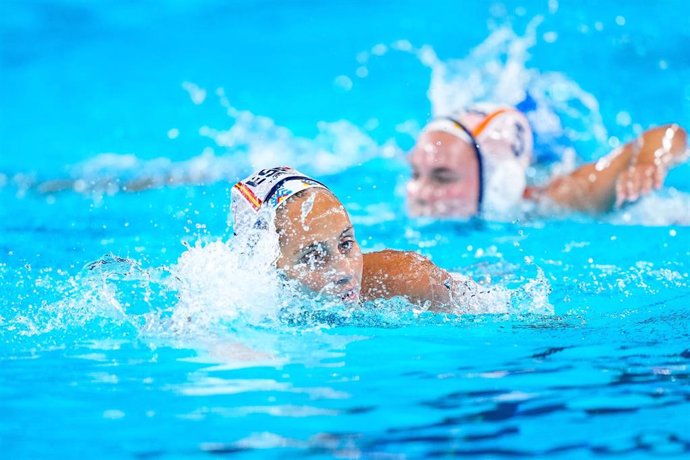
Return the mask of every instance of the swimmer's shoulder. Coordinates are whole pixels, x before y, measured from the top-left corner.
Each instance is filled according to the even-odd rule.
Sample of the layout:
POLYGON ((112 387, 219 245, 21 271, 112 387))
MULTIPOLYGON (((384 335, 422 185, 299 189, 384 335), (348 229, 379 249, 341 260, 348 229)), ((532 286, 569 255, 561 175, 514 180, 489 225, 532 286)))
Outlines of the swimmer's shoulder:
POLYGON ((424 267, 427 268, 433 267, 437 268, 429 259, 413 251, 404 251, 387 249, 385 250, 363 254, 363 274, 378 277, 384 276, 389 277, 403 277, 405 278, 409 276, 409 270, 415 268, 419 269, 424 267))
POLYGON ((372 300, 381 298, 404 297, 415 303, 419 303, 434 299, 435 293, 450 276, 446 271, 438 267, 426 257, 411 251, 384 250, 371 253, 364 254, 363 258, 362 295, 363 300, 372 300))
POLYGON ((388 272, 395 271, 406 268, 411 264, 418 263, 427 259, 423 256, 413 251, 404 251, 388 249, 364 254, 363 253, 364 263, 364 267, 365 273, 368 269, 372 272, 384 271, 388 272))

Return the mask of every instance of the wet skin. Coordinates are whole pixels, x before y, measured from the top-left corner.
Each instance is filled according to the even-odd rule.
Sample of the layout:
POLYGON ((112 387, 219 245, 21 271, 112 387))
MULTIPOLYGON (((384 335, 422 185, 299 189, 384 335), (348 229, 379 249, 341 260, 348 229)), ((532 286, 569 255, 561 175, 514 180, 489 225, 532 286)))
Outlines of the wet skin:
POLYGON ((356 240, 352 224, 344 207, 328 190, 312 188, 291 197, 277 210, 276 221, 281 253, 276 265, 286 276, 297 281, 308 290, 328 298, 348 303, 354 303, 382 298, 403 297, 416 304, 424 304, 436 311, 450 306, 451 298, 447 283, 452 279, 449 273, 438 267, 426 258, 413 252, 387 250, 363 254, 356 240))
POLYGON ((410 155, 413 178, 407 184, 407 200, 409 213, 414 216, 469 217, 476 214, 479 191, 479 164, 472 146, 465 141, 449 133, 440 131, 430 131, 422 134, 410 155))
MULTIPOLYGON (((687 159, 687 132, 678 125, 665 125, 645 131, 639 137, 595 162, 586 164, 567 175, 556 177, 544 185, 525 188, 524 198, 537 201, 548 200, 565 209, 595 214, 607 212, 626 203, 635 201, 654 190, 660 188, 669 169, 687 159)), ((408 183, 407 189, 408 211, 414 216, 454 217, 465 218, 476 214, 479 185, 478 163, 469 142, 443 131, 427 131, 422 134, 410 155, 413 176, 408 183)), ((483 151, 507 155, 513 147, 508 142, 500 143, 491 131, 487 131, 479 141, 483 151), (490 146, 487 142, 494 140, 494 145, 490 146)), ((531 138, 526 145, 531 149, 531 138)))
POLYGON ((322 189, 312 188, 292 197, 277 211, 276 220, 280 243, 281 254, 277 262, 277 268, 285 273, 289 278, 297 280, 311 291, 347 302, 355 302, 359 300, 363 266, 363 256, 354 235, 354 230, 347 213, 338 200, 329 192, 322 189))
POLYGON ((536 199, 544 196, 565 208, 592 213, 603 213, 637 200, 641 197, 662 186, 667 172, 671 168, 687 159, 687 132, 678 125, 665 125, 646 131, 633 141, 628 143, 595 162, 584 165, 567 175, 555 178, 545 186, 528 189, 526 193, 529 198, 536 199))

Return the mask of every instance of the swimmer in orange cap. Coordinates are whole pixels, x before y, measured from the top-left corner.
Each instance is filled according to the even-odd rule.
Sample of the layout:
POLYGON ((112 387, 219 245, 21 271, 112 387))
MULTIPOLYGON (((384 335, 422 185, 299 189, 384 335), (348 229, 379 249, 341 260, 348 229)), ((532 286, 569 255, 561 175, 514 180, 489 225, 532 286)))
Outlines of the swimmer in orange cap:
POLYGON ((277 167, 261 170, 236 184, 232 190, 232 211, 236 237, 248 237, 249 242, 277 235, 280 250, 275 266, 289 280, 297 281, 307 292, 314 293, 328 299, 350 304, 383 298, 404 297, 414 304, 427 306, 433 310, 444 310, 452 307, 454 311, 478 312, 477 300, 482 293, 478 285, 471 280, 448 272, 438 267, 429 260, 413 252, 387 250, 363 254, 357 242, 354 229, 347 212, 341 203, 325 185, 288 167, 277 167))
POLYGON ((545 186, 527 186, 526 173, 533 157, 533 134, 525 114, 511 107, 478 106, 456 116, 435 119, 426 126, 410 155, 413 176, 407 184, 408 211, 414 216, 454 217, 465 218, 476 215, 500 216, 515 208, 525 199, 543 203, 552 203, 561 208, 592 213, 601 213, 635 200, 661 187, 669 168, 683 161, 687 156, 687 133, 677 125, 667 125, 648 130, 636 139, 597 161, 583 166, 568 175, 555 178, 545 186))

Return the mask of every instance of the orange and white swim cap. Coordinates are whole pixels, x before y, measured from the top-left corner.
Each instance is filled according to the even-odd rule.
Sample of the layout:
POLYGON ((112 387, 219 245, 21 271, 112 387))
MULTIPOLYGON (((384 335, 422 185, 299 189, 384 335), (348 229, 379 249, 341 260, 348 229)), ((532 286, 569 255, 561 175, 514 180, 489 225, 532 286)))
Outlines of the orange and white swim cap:
POLYGON ((533 134, 527 118, 519 111, 511 107, 503 107, 481 103, 455 115, 436 119, 427 125, 425 131, 441 131, 448 132, 471 145, 479 165, 479 188, 477 208, 479 213, 504 213, 514 207, 522 198, 526 185, 526 172, 532 160, 533 142, 533 134))

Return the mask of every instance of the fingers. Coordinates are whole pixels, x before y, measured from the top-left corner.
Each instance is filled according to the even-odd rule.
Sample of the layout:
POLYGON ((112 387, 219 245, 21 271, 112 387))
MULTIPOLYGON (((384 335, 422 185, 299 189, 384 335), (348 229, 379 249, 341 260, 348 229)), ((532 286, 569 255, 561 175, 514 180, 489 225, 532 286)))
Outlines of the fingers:
POLYGON ((653 189, 659 189, 663 184, 666 173, 665 167, 658 165, 646 165, 631 168, 621 174, 616 182, 616 199, 615 206, 618 207, 627 202, 633 202, 637 200, 641 197, 651 193, 653 189))
POLYGON ((645 167, 639 171, 640 183, 640 187, 638 191, 638 196, 643 196, 649 194, 652 190, 655 180, 655 167, 645 167))
POLYGON ((652 174, 642 176, 640 183, 640 188, 638 192, 638 196, 644 196, 650 193, 654 186, 654 178, 652 174))
POLYGON ((666 176, 667 172, 668 171, 666 166, 664 165, 657 165, 654 172, 654 187, 659 190, 662 186, 666 176))
POLYGON ((629 171, 626 183, 626 201, 630 202, 635 201, 639 198, 639 193, 641 185, 641 178, 640 171, 636 169, 633 169, 629 171))
POLYGON ((662 165, 658 165, 649 165, 642 169, 637 173, 641 175, 641 183, 640 196, 651 193, 652 190, 661 188, 665 179, 667 169, 662 165))
POLYGON ((616 188, 615 192, 616 194, 615 207, 620 208, 626 199, 626 188, 627 176, 627 172, 623 172, 618 178, 616 182, 616 188))

